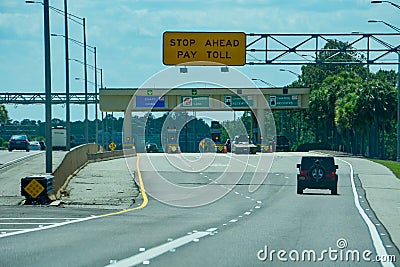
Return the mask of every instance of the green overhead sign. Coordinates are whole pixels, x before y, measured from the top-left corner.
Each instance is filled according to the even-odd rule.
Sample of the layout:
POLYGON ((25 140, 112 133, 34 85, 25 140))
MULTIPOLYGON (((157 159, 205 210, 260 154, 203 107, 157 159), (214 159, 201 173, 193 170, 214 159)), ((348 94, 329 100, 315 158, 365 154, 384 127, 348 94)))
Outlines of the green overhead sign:
POLYGON ((243 98, 237 95, 225 95, 224 98, 224 102, 226 107, 238 108, 241 107, 253 107, 254 105, 254 97, 252 96, 243 96, 243 98))
POLYGON ((210 103, 209 98, 208 96, 181 96, 181 107, 190 108, 195 108, 210 107, 210 103))
POLYGON ((269 105, 271 108, 276 107, 297 107, 299 104, 299 96, 297 95, 271 95, 267 98, 269 98, 269 105))

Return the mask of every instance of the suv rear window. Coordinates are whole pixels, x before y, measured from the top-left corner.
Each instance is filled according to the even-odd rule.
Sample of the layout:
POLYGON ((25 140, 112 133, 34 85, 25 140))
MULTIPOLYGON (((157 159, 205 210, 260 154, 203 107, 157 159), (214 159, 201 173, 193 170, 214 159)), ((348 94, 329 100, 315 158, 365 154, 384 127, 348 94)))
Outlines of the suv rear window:
POLYGON ((27 137, 24 135, 15 135, 11 137, 11 139, 16 140, 27 140, 27 137))
POLYGON ((311 169, 311 168, 317 161, 328 171, 334 171, 335 169, 334 157, 303 157, 301 163, 301 169, 311 169))

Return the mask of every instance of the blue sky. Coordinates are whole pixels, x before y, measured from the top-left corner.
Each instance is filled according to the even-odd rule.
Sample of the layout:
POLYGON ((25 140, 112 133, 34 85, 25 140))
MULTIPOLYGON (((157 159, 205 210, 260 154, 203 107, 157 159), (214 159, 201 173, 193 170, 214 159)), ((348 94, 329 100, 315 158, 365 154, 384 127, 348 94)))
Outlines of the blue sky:
MULTIPOLYGON (((68 0, 69 13, 86 18, 87 28, 87 43, 98 48, 97 66, 104 69, 104 86, 109 87, 138 87, 151 76, 167 67, 162 64, 162 35, 164 31, 242 31, 246 33, 314 33, 391 32, 386 25, 366 23, 370 19, 382 20, 400 27, 400 11, 388 4, 372 4, 366 0, 233 0, 194 1, 190 0, 171 1, 153 0, 68 0)), ((43 62, 43 9, 41 4, 26 4, 24 0, 0 0, 0 92, 43 92, 44 77, 43 62)), ((292 82, 296 77, 291 73, 278 71, 283 66, 246 66, 237 68, 249 77, 262 79, 277 86, 283 86, 292 82)), ((54 92, 64 92, 64 39, 59 37, 51 37, 52 55, 52 87, 54 92)), ((21 106, 6 105, 11 119, 19 120, 26 118, 44 120, 44 107, 39 105, 21 106)), ((74 78, 83 79, 83 66, 75 61, 70 61, 71 92, 83 92, 83 82, 74 78)), ((63 16, 51 11, 51 33, 64 34, 63 16)), ((70 20, 69 25, 71 38, 82 41, 82 26, 70 20)), ((70 43, 70 58, 83 60, 82 48, 70 43)), ((72 106, 72 120, 80 120, 84 119, 83 106, 72 106)), ((53 109, 54 117, 64 118, 64 108, 56 105, 53 109)), ((63 10, 63 0, 50 0, 50 5, 63 10)), ((93 65, 93 54, 88 51, 88 63, 93 65)), ((295 72, 300 72, 300 67, 284 66, 295 72)), ((88 76, 90 81, 94 81, 94 73, 89 69, 88 76)), ((89 116, 92 120, 94 112, 91 108, 89 116)), ((89 91, 94 91, 93 87, 89 83, 89 91)))

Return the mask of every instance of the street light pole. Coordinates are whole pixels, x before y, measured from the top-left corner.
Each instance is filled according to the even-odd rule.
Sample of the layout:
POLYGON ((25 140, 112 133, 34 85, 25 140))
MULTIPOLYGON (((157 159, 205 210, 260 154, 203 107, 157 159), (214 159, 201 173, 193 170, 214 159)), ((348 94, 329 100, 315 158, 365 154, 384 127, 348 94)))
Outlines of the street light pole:
POLYGON ((392 6, 396 6, 395 7, 400 9, 400 5, 394 3, 390 1, 371 1, 371 3, 376 4, 384 3, 388 3, 392 5, 392 6))
MULTIPOLYGON (((101 113, 102 121, 102 146, 104 149, 104 119, 103 112, 101 113)), ((100 77, 101 85, 101 89, 103 89, 103 69, 100 69, 100 77)), ((96 98, 97 100, 97 95, 96 98)))
MULTIPOLYGON (((400 162, 400 52, 399 47, 397 47, 398 61, 398 65, 397 84, 398 95, 397 104, 397 158, 397 162, 400 162)), ((380 20, 370 20, 367 22, 374 23, 382 23, 400 33, 400 28, 399 28, 384 21, 380 20)), ((374 2, 390 2, 388 1, 371 1, 374 2)), ((395 6, 398 7, 400 10, 400 6, 395 6)))
POLYGON ((278 87, 274 85, 261 79, 257 78, 252 78, 251 80, 255 81, 259 81, 265 84, 274 88, 276 88, 278 87))
POLYGON ((297 73, 288 69, 280 69, 281 72, 288 72, 294 75, 298 78, 300 78, 300 74, 297 73))
POLYGON ((66 134, 66 150, 69 151, 71 147, 70 144, 71 129, 70 128, 70 99, 69 92, 70 94, 69 75, 69 52, 68 31, 68 19, 67 4, 67 0, 64 0, 64 12, 65 34, 65 60, 66 78, 65 76, 66 82, 66 134))
POLYGON ((397 82, 398 98, 398 102, 397 117, 398 121, 397 130, 397 162, 400 162, 400 53, 399 49, 397 50, 398 56, 398 77, 397 82))
POLYGON ((85 18, 83 18, 83 28, 84 48, 84 66, 85 92, 85 143, 88 144, 89 142, 89 132, 88 113, 88 91, 87 72, 87 54, 86 49, 87 51, 86 36, 86 27, 85 18))
POLYGON ((45 135, 47 144, 46 155, 46 173, 52 173, 52 116, 51 111, 52 113, 51 106, 51 75, 50 42, 50 30, 49 7, 49 0, 43 0, 44 12, 44 43, 45 65, 45 93, 46 97, 45 104, 46 131, 45 135))
POLYGON ((94 62, 95 70, 94 68, 95 78, 94 76, 95 80, 95 143, 98 144, 98 111, 97 94, 97 51, 95 46, 94 49, 94 62))

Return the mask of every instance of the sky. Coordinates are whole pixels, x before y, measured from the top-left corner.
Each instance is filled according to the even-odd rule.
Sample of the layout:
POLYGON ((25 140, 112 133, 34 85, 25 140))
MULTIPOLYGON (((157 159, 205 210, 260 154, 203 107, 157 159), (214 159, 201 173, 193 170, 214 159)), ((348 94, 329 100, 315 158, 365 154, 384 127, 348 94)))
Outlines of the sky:
MULTIPOLYGON (((381 23, 367 23, 370 19, 381 20, 400 27, 400 10, 387 3, 373 4, 366 0, 209 0, 202 1, 193 0, 165 1, 161 0, 68 0, 68 12, 79 17, 86 17, 86 32, 88 45, 97 47, 97 67, 103 69, 103 85, 108 88, 131 88, 140 87, 144 82, 155 74, 168 68, 162 62, 162 37, 164 31, 185 31, 265 33, 349 33, 353 32, 374 33, 385 33, 394 31, 381 23)), ((11 92, 44 92, 43 6, 39 3, 27 5, 24 0, 0 0, 0 93, 11 92)), ((253 66, 234 67, 246 76, 263 80, 275 86, 285 86, 298 78, 293 73, 278 71, 281 67, 300 74, 300 66, 269 66, 265 65, 253 66)), ((65 66, 64 39, 60 37, 51 37, 52 92, 65 92, 65 66)), ((69 51, 70 55, 70 76, 71 92, 84 92, 83 74, 83 65, 77 61, 83 61, 83 48, 71 42, 69 51)), ((45 120, 44 105, 6 105, 10 119, 21 120, 27 118, 34 120, 45 120)), ((50 17, 50 32, 56 34, 64 34, 64 17, 51 10, 50 17)), ((69 37, 82 42, 82 25, 69 20, 69 37)), ((84 120, 84 107, 79 105, 71 105, 71 120, 84 120)), ((59 105, 53 107, 53 117, 65 119, 65 107, 59 105)), ((89 92, 93 92, 94 70, 88 69, 89 92)), ((50 6, 63 10, 63 0, 50 0, 50 6)), ((376 71, 380 68, 397 70, 397 66, 374 66, 371 71, 376 71)), ((93 52, 87 52, 88 64, 94 65, 93 52)), ((94 119, 94 107, 89 107, 89 118, 94 119)))

